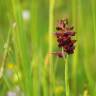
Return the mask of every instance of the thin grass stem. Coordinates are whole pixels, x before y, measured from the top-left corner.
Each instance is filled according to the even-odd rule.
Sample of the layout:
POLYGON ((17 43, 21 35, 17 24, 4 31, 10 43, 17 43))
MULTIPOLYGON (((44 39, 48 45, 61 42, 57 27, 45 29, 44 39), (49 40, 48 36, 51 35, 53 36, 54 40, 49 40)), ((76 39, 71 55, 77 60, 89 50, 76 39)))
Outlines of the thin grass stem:
POLYGON ((70 94, 69 83, 68 76, 69 78, 68 73, 68 64, 67 55, 65 59, 64 57, 65 61, 65 90, 66 94, 65 92, 66 96, 70 96, 70 94))

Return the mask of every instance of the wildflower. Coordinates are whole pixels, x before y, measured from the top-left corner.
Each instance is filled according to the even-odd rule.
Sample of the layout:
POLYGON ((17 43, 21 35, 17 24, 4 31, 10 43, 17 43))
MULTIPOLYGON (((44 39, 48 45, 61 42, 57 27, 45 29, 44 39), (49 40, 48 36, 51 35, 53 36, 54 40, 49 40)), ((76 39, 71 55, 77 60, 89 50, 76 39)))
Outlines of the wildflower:
POLYGON ((58 47, 63 49, 63 53, 62 51, 58 52, 55 52, 53 53, 59 57, 64 57, 64 54, 68 53, 66 54, 70 55, 68 54, 73 54, 74 53, 75 45, 74 45, 76 41, 77 40, 72 40, 72 36, 75 36, 76 33, 73 31, 74 27, 72 25, 71 28, 68 24, 68 19, 63 19, 65 20, 60 20, 58 23, 56 29, 58 31, 53 34, 56 36, 58 44, 58 47))
POLYGON ((14 67, 15 67, 13 63, 8 63, 7 66, 6 74, 10 79, 14 74, 14 67))
POLYGON ((16 92, 10 91, 7 93, 7 96, 16 96, 16 92))
POLYGON ((58 21, 58 23, 56 29, 59 30, 64 30, 64 29, 68 23, 68 19, 66 19, 58 21))
POLYGON ((25 10, 22 12, 22 16, 25 21, 28 21, 30 18, 30 14, 29 10, 25 10))
POLYGON ((14 68, 14 64, 12 63, 8 63, 7 67, 10 69, 13 69, 14 68))
POLYGON ((21 90, 20 86, 16 85, 17 86, 14 86, 12 90, 8 90, 8 91, 6 95, 7 96, 24 96, 24 92, 21 90))
POLYGON ((55 89, 55 94, 62 94, 60 93, 64 92, 64 87, 62 86, 57 86, 55 89))

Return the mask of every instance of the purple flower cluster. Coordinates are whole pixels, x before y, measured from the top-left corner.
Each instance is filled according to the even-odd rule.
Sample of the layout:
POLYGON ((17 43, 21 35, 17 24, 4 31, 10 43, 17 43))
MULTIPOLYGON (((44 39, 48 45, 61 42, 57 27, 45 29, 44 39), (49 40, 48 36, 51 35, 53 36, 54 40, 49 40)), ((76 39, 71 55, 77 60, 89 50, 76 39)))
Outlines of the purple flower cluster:
POLYGON ((58 23, 56 29, 58 31, 53 34, 55 35, 57 39, 59 49, 60 48, 62 48, 63 51, 55 52, 52 53, 56 55, 59 57, 64 57, 65 54, 69 54, 67 55, 72 54, 74 53, 75 45, 74 45, 76 41, 77 40, 73 40, 72 37, 75 36, 75 32, 72 30, 74 29, 71 25, 71 28, 68 24, 68 19, 63 19, 65 20, 60 20, 58 23))

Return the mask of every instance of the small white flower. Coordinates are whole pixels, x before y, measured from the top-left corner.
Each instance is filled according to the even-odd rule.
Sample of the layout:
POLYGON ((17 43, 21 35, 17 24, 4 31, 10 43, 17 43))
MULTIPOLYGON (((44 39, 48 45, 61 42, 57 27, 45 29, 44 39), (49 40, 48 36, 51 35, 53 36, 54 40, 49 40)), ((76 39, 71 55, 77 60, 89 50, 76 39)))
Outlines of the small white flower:
POLYGON ((7 70, 6 74, 9 78, 13 76, 13 71, 11 69, 7 69, 7 70))
POLYGON ((29 20, 30 18, 30 12, 28 10, 24 10, 22 13, 22 16, 24 20, 29 20))
POLYGON ((16 93, 12 91, 9 91, 7 94, 7 96, 16 96, 16 93))

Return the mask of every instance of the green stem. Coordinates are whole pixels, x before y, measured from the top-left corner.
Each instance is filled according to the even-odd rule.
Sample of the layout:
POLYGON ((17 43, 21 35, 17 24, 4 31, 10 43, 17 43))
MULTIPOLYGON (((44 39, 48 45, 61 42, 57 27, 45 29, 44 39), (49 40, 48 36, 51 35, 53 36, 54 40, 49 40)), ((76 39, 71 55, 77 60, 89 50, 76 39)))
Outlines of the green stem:
POLYGON ((69 84, 68 77, 68 65, 67 58, 64 59, 66 59, 65 62, 65 84, 66 96, 70 96, 69 84))
MULTIPOLYGON (((49 0, 49 52, 52 52, 52 36, 53 28, 54 14, 54 8, 55 0, 49 0)), ((52 80, 52 84, 50 84, 49 88, 49 93, 48 95, 51 96, 53 96, 53 92, 52 88, 50 88, 51 87, 54 87, 54 72, 53 68, 52 59, 53 59, 51 55, 50 60, 50 68, 49 66, 50 70, 49 68, 50 74, 49 72, 51 80, 50 81, 52 80)), ((54 89, 55 88, 53 88, 53 89, 54 89)))
POLYGON ((2 78, 4 71, 5 66, 8 55, 9 44, 10 42, 11 33, 11 29, 9 29, 7 40, 5 44, 4 45, 4 53, 2 63, 0 70, 0 78, 2 78))

